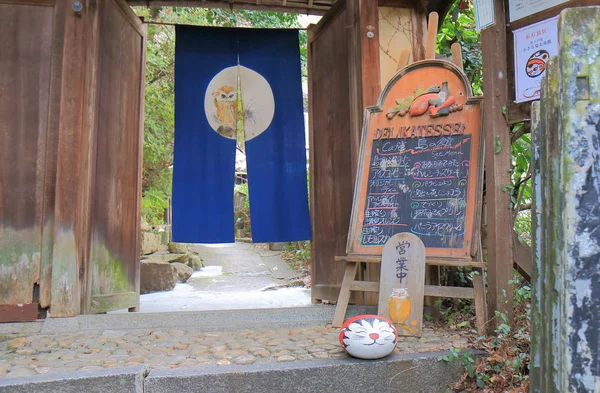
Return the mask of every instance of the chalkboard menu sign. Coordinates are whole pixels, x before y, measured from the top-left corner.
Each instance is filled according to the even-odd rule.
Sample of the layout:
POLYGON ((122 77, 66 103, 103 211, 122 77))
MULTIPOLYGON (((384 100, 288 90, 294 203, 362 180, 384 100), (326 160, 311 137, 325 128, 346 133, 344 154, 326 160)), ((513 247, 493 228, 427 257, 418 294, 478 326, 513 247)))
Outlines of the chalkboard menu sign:
POLYGON ((479 99, 472 97, 470 86, 462 71, 451 63, 439 60, 428 60, 410 65, 393 78, 385 88, 376 107, 368 108, 366 112, 350 230, 347 250, 349 254, 380 255, 387 240, 397 233, 408 232, 415 234, 424 242, 428 256, 455 258, 470 258, 475 224, 475 207, 479 198, 481 185, 480 115, 479 99))

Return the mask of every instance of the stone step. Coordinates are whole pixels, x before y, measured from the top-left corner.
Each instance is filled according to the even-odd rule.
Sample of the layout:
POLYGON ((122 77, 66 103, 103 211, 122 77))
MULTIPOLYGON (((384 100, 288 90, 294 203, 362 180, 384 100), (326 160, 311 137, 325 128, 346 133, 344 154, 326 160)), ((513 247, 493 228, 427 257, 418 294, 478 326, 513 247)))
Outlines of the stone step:
POLYGON ((108 393, 118 392, 153 393, 277 393, 302 392, 339 393, 442 393, 451 392, 447 385, 460 379, 462 372, 461 366, 439 361, 439 357, 448 353, 443 351, 418 354, 395 354, 380 360, 357 360, 349 357, 331 360, 284 363, 267 363, 247 365, 215 366, 198 366, 168 370, 147 371, 142 367, 130 367, 110 370, 84 371, 66 374, 41 375, 29 377, 0 379, 0 393, 21 393, 34 391, 38 393, 63 392, 108 393))
MULTIPOLYGON (((211 311, 156 313, 123 313, 92 315, 82 315, 70 318, 46 318, 41 329, 41 334, 48 334, 92 330, 158 329, 175 328, 193 328, 200 332, 211 331, 225 331, 241 329, 282 328, 325 326, 331 323, 335 309, 334 305, 314 305, 306 307, 266 309, 230 310, 211 311)), ((348 306, 347 318, 362 314, 372 314, 377 312, 376 306, 348 306)))
POLYGON ((405 355, 396 354, 380 360, 361 360, 348 357, 342 359, 286 363, 270 363, 264 364, 200 367, 152 371, 145 380, 144 393, 185 393, 189 392, 200 393, 317 393, 441 393, 452 392, 447 385, 459 380, 463 372, 460 366, 448 364, 438 359, 447 352, 431 352, 433 353, 405 355))

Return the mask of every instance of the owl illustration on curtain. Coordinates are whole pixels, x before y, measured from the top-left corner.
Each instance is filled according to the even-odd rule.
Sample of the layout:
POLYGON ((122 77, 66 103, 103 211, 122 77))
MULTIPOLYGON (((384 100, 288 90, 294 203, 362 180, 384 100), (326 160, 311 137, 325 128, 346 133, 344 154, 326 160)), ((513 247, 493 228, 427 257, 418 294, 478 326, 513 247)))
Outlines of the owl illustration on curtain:
POLYGON ((219 124, 217 131, 222 136, 235 139, 236 135, 237 113, 237 89, 231 86, 225 85, 218 88, 213 94, 216 111, 215 115, 219 124))

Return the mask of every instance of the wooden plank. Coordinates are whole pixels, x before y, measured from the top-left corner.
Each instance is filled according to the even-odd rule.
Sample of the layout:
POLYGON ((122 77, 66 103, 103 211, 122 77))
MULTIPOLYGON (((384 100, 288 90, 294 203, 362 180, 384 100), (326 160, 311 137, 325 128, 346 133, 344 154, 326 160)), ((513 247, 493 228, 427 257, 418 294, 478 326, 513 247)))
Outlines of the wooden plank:
POLYGON ((375 292, 379 292, 379 287, 380 283, 378 282, 362 281, 355 281, 351 283, 350 288, 351 291, 358 291, 375 292))
POLYGON ((18 304, 10 305, 0 304, 0 323, 15 322, 20 322, 33 321, 37 320, 39 303, 27 303, 25 304, 18 304))
POLYGON ((63 49, 64 37, 65 14, 67 6, 66 2, 58 1, 54 9, 53 24, 52 50, 48 120, 46 140, 46 151, 44 165, 44 187, 42 241, 42 248, 40 272, 40 296, 39 300, 41 308, 47 308, 51 305, 52 287, 52 252, 54 240, 54 218, 58 140, 58 134, 60 114, 60 106, 62 90, 63 49))
POLYGON ((311 189, 311 213, 313 228, 312 255, 313 277, 312 300, 316 302, 322 300, 334 301, 338 297, 344 271, 343 265, 334 263, 334 256, 344 254, 352 200, 352 186, 354 175, 349 169, 352 165, 351 158, 351 133, 356 131, 352 128, 351 117, 350 84, 351 79, 348 62, 339 60, 349 58, 349 36, 353 36, 348 30, 348 18, 344 1, 337 10, 337 14, 320 21, 318 25, 310 29, 310 38, 308 50, 310 61, 309 73, 310 77, 310 117, 311 163, 310 167, 311 189))
POLYGON ((410 55, 410 51, 406 49, 402 50, 398 63, 398 71, 403 68, 408 64, 408 62, 410 55))
POLYGON ((479 335, 486 335, 487 309, 485 300, 485 286, 483 276, 483 270, 473 275, 473 286, 475 305, 477 331, 479 335))
POLYGON ((460 44, 461 43, 456 42, 451 45, 452 57, 452 59, 453 63, 457 65, 462 71, 463 69, 462 48, 460 44))
MULTIPOLYGON (((509 282, 513 277, 512 260, 512 236, 507 236, 513 229, 510 205, 510 195, 503 190, 506 184, 510 184, 511 150, 510 130, 504 117, 503 112, 508 103, 508 89, 506 80, 507 70, 506 52, 498 48, 506 48, 506 18, 504 1, 496 1, 494 11, 496 22, 493 27, 483 30, 481 34, 483 60, 484 90, 487 94, 483 104, 485 140, 486 188, 487 216, 488 307, 490 315, 494 315, 497 310, 512 320, 513 311, 513 292, 509 282)), ((497 326, 493 323, 490 327, 491 331, 497 326)))
POLYGON ((114 294, 102 295, 97 295, 92 297, 89 313, 101 313, 107 310, 113 310, 129 308, 132 304, 136 304, 138 302, 139 294, 134 291, 130 292, 126 292, 114 294))
POLYGON ((83 130, 87 131, 84 135, 82 147, 85 162, 82 166, 82 175, 80 179, 82 196, 80 200, 83 223, 80 228, 82 241, 82 255, 79 278, 81 294, 81 313, 89 313, 91 292, 90 273, 90 258, 91 246, 89 241, 91 234, 93 198, 97 197, 95 188, 97 143, 98 127, 98 106, 101 89, 99 85, 100 42, 101 38, 100 29, 100 19, 102 3, 99 8, 90 13, 87 28, 87 37, 88 44, 85 48, 85 58, 87 62, 84 84, 84 99, 86 103, 83 116, 83 130))
POLYGON ((417 10, 413 10, 411 20, 412 46, 413 62, 419 61, 425 59, 425 46, 427 26, 427 17, 425 13, 417 10))
POLYGON ((440 286, 429 285, 425 285, 424 290, 425 296, 430 296, 444 298, 454 298, 475 299, 475 294, 473 288, 454 287, 440 286))
MULTIPOLYGON (((427 258, 426 261, 427 265, 440 266, 447 266, 462 267, 466 266, 483 268, 488 265, 484 262, 473 261, 469 259, 449 259, 427 258)), ((344 261, 352 262, 381 263, 381 256, 368 255, 352 254, 345 256, 335 256, 334 260, 338 262, 346 262, 344 261)))
MULTIPOLYGON (((362 79, 360 87, 362 91, 362 101, 359 108, 360 122, 355 125, 356 129, 356 139, 353 145, 353 152, 358 155, 362 123, 362 116, 365 107, 375 105, 381 92, 380 76, 379 41, 379 19, 377 1, 359 1, 359 22, 356 27, 360 40, 360 72, 362 79), (368 34, 370 32, 374 33, 372 37, 368 34)), ((352 169, 356 170, 357 159, 352 169)))
POLYGON ((513 266, 527 281, 531 281, 532 272, 533 268, 532 257, 532 250, 530 246, 521 242, 518 237, 518 235, 514 229, 512 233, 513 239, 513 266))
POLYGON ((40 282, 44 188, 44 163, 47 147, 46 143, 52 54, 53 20, 53 8, 27 5, 8 4, 2 3, 0 7, 0 37, 1 55, 0 66, 0 304, 33 303, 34 286, 40 282))
POLYGON ((128 308, 137 308, 137 298, 126 296, 131 302, 124 306, 124 300, 113 304, 107 302, 92 304, 98 296, 113 295, 118 297, 121 293, 135 293, 139 274, 139 258, 140 192, 139 188, 141 172, 140 160, 142 120, 140 110, 143 104, 140 85, 144 83, 142 76, 143 36, 139 34, 138 26, 123 11, 117 0, 100 4, 98 64, 98 90, 97 113, 103 114, 97 118, 97 128, 102 131, 97 134, 95 149, 95 174, 88 176, 93 183, 94 195, 92 206, 91 235, 88 300, 91 312, 109 312, 113 307, 128 308), (110 308, 100 310, 100 304, 110 308))
POLYGON ((199 0, 195 1, 183 0, 172 1, 166 0, 129 0, 128 3, 131 6, 166 7, 193 7, 212 8, 233 9, 248 10, 297 13, 313 15, 326 15, 332 6, 328 5, 313 5, 311 8, 306 5, 302 6, 297 3, 290 3, 285 7, 278 5, 264 4, 258 5, 250 3, 232 3, 219 1, 199 0))
POLYGON ((484 262, 472 261, 450 260, 444 260, 428 259, 427 262, 428 265, 444 266, 448 266, 461 267, 459 266, 468 267, 477 267, 481 268, 486 267, 487 264, 484 262))
POLYGON ((114 5, 121 13, 125 17, 128 22, 129 26, 134 28, 137 32, 141 36, 145 34, 142 28, 143 23, 141 19, 135 13, 126 2, 125 0, 112 0, 114 5))
POLYGON ((334 20, 338 18, 341 14, 345 12, 346 6, 346 0, 339 0, 333 5, 331 9, 327 14, 322 17, 316 25, 310 25, 311 36, 307 41, 309 44, 318 38, 323 31, 327 31, 334 20))
POLYGON ((56 178, 55 213, 52 276, 52 289, 51 312, 52 317, 74 316, 81 312, 85 298, 80 279, 80 271, 86 271, 89 255, 89 232, 90 212, 88 199, 91 194, 88 176, 88 169, 93 163, 93 143, 96 127, 87 127, 93 108, 86 86, 88 76, 95 64, 88 56, 94 35, 90 28, 96 25, 95 21, 98 17, 98 7, 90 7, 79 15, 71 11, 71 2, 67 0, 60 0, 66 3, 64 31, 64 40, 61 96, 58 135, 58 144, 56 178))
POLYGON ((358 263, 348 262, 345 267, 345 272, 343 277, 342 284, 337 301, 333 320, 332 327, 341 327, 344 318, 346 313, 347 307, 350 297, 350 287, 356 275, 358 263))
MULTIPOLYGON (((308 116, 309 150, 309 163, 316 163, 315 148, 315 135, 314 130, 315 128, 313 104, 313 96, 314 92, 312 71, 314 68, 313 61, 312 44, 314 40, 314 36, 316 29, 316 25, 312 24, 307 27, 307 66, 308 74, 307 78, 308 98, 308 116)), ((316 264, 316 255, 320 250, 315 248, 316 245, 315 238, 317 228, 315 226, 316 220, 314 202, 310 205, 310 212, 312 227, 311 240, 311 266, 313 266, 313 270, 311 273, 311 279, 314 283, 314 273, 316 264)), ((314 178, 316 171, 314 165, 309 165, 308 169, 310 178, 309 185, 309 201, 315 201, 316 193, 314 178)), ((314 296, 314 289, 311 289, 311 303, 319 303, 319 299, 314 296)))
POLYGON ((422 241, 415 235, 411 233, 399 233, 389 239, 383 249, 381 269, 381 277, 379 291, 378 314, 390 319, 398 330, 398 335, 420 336, 422 328, 425 278, 425 247, 422 241))
POLYGON ((438 27, 439 17, 436 12, 429 13, 427 28, 427 33, 425 45, 425 59, 435 59, 436 49, 436 43, 438 27))
POLYGON ((37 6, 54 7, 55 5, 56 0, 0 0, 0 4, 8 4, 18 6, 37 6))
MULTIPOLYGON (((143 152, 144 128, 145 91, 146 75, 146 59, 147 37, 147 26, 145 23, 142 27, 143 36, 142 34, 140 68, 141 74, 139 82, 139 94, 138 111, 139 115, 138 124, 138 155, 137 166, 138 170, 137 193, 137 202, 135 216, 137 217, 135 231, 137 235, 135 241, 134 250, 141 250, 141 204, 143 191, 142 186, 143 152)), ((139 311, 140 277, 140 268, 136 268, 134 280, 134 288, 137 295, 134 307, 129 307, 129 311, 139 311)), ((139 259, 140 251, 137 259, 136 264, 140 264, 139 259)), ((170 223, 170 216, 167 214, 169 225, 170 223)))
MULTIPOLYGON (((378 0, 377 2, 380 7, 388 7, 409 8, 418 8, 419 5, 415 5, 416 2, 413 0, 378 0)), ((420 4, 421 7, 424 4, 420 4)))
POLYGON ((334 260, 337 261, 357 262, 376 263, 380 263, 381 261, 381 257, 379 256, 367 255, 362 256, 360 255, 349 255, 347 256, 336 256, 334 260))

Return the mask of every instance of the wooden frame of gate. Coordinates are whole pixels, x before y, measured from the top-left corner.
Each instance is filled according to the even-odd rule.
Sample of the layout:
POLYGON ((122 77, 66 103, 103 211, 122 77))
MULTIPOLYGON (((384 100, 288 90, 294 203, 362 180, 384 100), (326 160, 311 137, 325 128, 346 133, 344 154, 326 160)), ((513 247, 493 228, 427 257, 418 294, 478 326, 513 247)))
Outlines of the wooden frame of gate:
MULTIPOLYGON (((50 309, 53 317, 103 312, 119 308, 137 309, 139 298, 139 224, 141 184, 145 31, 143 26, 124 0, 0 0, 0 37, 7 37, 9 62, 2 62, 0 72, 27 89, 10 89, 0 97, 2 120, 0 154, 0 254, 0 304, 3 320, 34 319, 37 308, 50 309)), ((344 271, 332 258, 345 248, 364 107, 375 103, 389 68, 389 55, 394 47, 381 48, 380 37, 395 33, 382 23, 382 15, 398 17, 404 24, 403 38, 393 42, 409 47, 416 61, 424 56, 423 43, 427 11, 437 11, 444 16, 452 3, 446 0, 339 0, 319 24, 309 29, 309 65, 313 71, 309 82, 311 121, 311 166, 314 233, 313 254, 314 278, 313 300, 336 299, 344 271)), ((147 5, 252 8, 250 1, 211 1, 165 0, 142 2, 147 5)), ((333 0, 306 0, 308 12, 322 14, 333 0)), ((280 11, 287 7, 257 0, 256 8, 280 11)), ((378 275, 378 268, 366 273, 378 275)))
POLYGON ((140 20, 122 0, 89 0, 78 3, 67 0, 0 0, 0 36, 3 42, 3 61, 0 65, 0 73, 5 76, 0 102, 0 153, 0 273, 0 303, 4 309, 0 321, 31 319, 37 316, 37 308, 50 308, 53 317, 102 312, 117 308, 137 308, 139 300, 139 241, 144 91, 145 31, 140 20), (35 309, 35 313, 22 311, 35 309))

